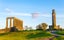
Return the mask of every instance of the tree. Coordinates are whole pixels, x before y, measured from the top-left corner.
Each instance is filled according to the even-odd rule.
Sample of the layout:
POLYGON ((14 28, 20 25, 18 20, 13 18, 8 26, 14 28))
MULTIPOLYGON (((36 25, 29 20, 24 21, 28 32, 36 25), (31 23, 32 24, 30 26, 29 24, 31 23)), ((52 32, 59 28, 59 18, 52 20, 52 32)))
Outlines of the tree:
POLYGON ((48 25, 46 23, 42 23, 41 25, 43 30, 47 30, 46 29, 48 25))
POLYGON ((25 26, 25 30, 28 30, 28 26, 25 26))
POLYGON ((42 26, 40 24, 36 26, 37 31, 38 30, 42 30, 42 26))
POLYGON ((32 30, 32 27, 29 27, 29 30, 32 30))

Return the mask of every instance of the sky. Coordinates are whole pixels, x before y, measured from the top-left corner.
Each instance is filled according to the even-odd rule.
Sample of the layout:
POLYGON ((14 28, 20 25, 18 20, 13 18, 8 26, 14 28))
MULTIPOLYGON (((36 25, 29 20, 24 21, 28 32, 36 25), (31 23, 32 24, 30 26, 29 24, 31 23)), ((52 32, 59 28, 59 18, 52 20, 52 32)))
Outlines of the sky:
POLYGON ((48 25, 52 25, 52 9, 55 9, 56 15, 56 21, 57 25, 60 25, 60 27, 64 28, 64 0, 0 0, 0 29, 7 27, 6 26, 6 18, 9 17, 16 17, 20 19, 21 20, 23 20, 23 27, 27 26, 26 25, 31 27, 35 29, 36 27, 36 25, 43 23, 47 23, 48 25), (38 13, 40 15, 35 18, 32 17, 33 12, 34 13, 38 13))

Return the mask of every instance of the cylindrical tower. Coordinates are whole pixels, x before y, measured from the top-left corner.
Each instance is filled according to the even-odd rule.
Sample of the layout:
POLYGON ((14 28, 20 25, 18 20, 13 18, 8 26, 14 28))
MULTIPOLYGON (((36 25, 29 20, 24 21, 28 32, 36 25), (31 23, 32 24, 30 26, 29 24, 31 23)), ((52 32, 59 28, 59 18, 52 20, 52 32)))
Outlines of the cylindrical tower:
POLYGON ((55 29, 56 29, 56 14, 54 8, 52 11, 52 28, 55 29))

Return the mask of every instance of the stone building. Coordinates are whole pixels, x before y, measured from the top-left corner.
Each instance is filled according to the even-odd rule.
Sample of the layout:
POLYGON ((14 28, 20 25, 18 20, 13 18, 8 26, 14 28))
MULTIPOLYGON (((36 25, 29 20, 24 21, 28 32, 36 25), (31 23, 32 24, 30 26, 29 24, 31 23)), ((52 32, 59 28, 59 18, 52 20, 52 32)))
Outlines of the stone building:
POLYGON ((13 30, 17 30, 16 29, 19 30, 23 30, 23 21, 15 17, 7 17, 6 20, 6 31, 9 31, 13 29, 14 28, 16 28, 13 30), (9 21, 10 19, 10 23, 9 21))

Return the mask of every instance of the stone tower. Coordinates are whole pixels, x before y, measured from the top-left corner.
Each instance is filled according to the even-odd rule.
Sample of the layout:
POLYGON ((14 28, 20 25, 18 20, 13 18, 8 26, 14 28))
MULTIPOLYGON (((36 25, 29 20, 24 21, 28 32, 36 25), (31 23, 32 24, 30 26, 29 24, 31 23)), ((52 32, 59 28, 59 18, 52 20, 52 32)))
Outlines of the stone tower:
POLYGON ((54 8, 52 11, 52 28, 55 29, 56 29, 56 14, 54 8))

